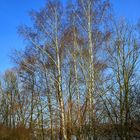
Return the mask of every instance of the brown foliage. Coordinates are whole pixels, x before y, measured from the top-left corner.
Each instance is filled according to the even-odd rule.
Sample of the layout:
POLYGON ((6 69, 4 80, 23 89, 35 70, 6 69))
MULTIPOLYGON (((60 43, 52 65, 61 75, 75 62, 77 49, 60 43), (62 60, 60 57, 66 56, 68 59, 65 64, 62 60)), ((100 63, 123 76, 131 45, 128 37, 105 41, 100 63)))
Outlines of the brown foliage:
POLYGON ((26 128, 23 126, 18 126, 15 128, 10 128, 3 125, 0 125, 0 140, 31 140, 31 135, 30 130, 26 128))

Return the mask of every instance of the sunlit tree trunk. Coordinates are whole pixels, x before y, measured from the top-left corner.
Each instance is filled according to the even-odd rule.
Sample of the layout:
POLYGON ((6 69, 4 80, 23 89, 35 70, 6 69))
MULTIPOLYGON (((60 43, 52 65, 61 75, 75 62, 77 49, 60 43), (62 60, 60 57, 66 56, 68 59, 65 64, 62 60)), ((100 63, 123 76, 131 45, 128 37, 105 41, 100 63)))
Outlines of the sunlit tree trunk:
POLYGON ((65 123, 65 118, 64 103, 62 89, 62 77, 61 70, 60 55, 59 49, 58 38, 58 14, 56 8, 55 10, 55 22, 54 27, 55 25, 54 29, 55 33, 55 42, 56 50, 57 66, 57 72, 58 76, 57 74, 58 80, 58 96, 60 111, 60 117, 61 121, 60 119, 61 124, 60 128, 62 129, 63 136, 65 140, 67 140, 66 128, 65 123))

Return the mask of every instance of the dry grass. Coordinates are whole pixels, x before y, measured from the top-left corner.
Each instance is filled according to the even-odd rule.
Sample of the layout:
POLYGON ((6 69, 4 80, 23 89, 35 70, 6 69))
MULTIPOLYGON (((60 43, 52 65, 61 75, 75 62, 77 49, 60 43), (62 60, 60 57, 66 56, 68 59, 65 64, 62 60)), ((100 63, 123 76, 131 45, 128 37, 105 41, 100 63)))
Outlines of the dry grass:
POLYGON ((0 140, 31 140, 31 135, 30 130, 25 128, 26 127, 20 126, 19 126, 15 128, 12 129, 12 128, 7 127, 3 125, 0 125, 0 140))

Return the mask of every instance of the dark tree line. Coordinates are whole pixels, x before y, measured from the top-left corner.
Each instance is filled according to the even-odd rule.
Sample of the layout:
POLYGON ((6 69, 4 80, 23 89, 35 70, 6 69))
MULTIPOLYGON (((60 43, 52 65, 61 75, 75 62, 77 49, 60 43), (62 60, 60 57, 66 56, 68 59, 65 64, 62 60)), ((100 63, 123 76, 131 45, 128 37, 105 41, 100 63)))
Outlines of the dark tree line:
POLYGON ((110 2, 107 0, 79 0, 69 2, 65 6, 59 0, 55 1, 49 0, 44 7, 39 11, 31 11, 30 14, 33 23, 31 27, 27 26, 20 26, 18 32, 25 40, 27 45, 24 51, 15 51, 12 59, 17 65, 15 69, 6 71, 1 79, 0 90, 0 120, 1 124, 0 129, 2 133, 0 133, 1 139, 10 137, 23 140, 29 139, 45 140, 49 139, 54 140, 60 139, 69 140, 73 139, 82 140, 114 139, 127 140, 131 140, 134 138, 140 138, 140 107, 139 60, 139 44, 139 35, 138 28, 123 19, 116 20, 112 13, 110 2), (21 129, 24 135, 21 136, 19 129, 21 129), (5 130, 8 135, 3 135, 5 130))

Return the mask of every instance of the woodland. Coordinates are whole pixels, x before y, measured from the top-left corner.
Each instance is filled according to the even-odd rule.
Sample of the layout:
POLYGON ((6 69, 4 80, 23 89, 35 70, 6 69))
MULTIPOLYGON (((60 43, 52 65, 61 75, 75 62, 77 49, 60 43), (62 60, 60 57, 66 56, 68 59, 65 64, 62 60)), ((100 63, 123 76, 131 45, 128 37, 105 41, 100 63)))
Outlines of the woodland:
POLYGON ((43 8, 38 11, 33 10, 29 13, 32 21, 32 25, 19 25, 18 33, 24 41, 25 45, 24 49, 20 51, 16 50, 10 55, 15 67, 4 72, 0 79, 0 140, 140 140, 140 57, 140 26, 139 22, 135 25, 123 18, 118 17, 114 14, 113 9, 109 0, 82 0, 68 1, 65 6, 60 0, 47 0, 43 8))

